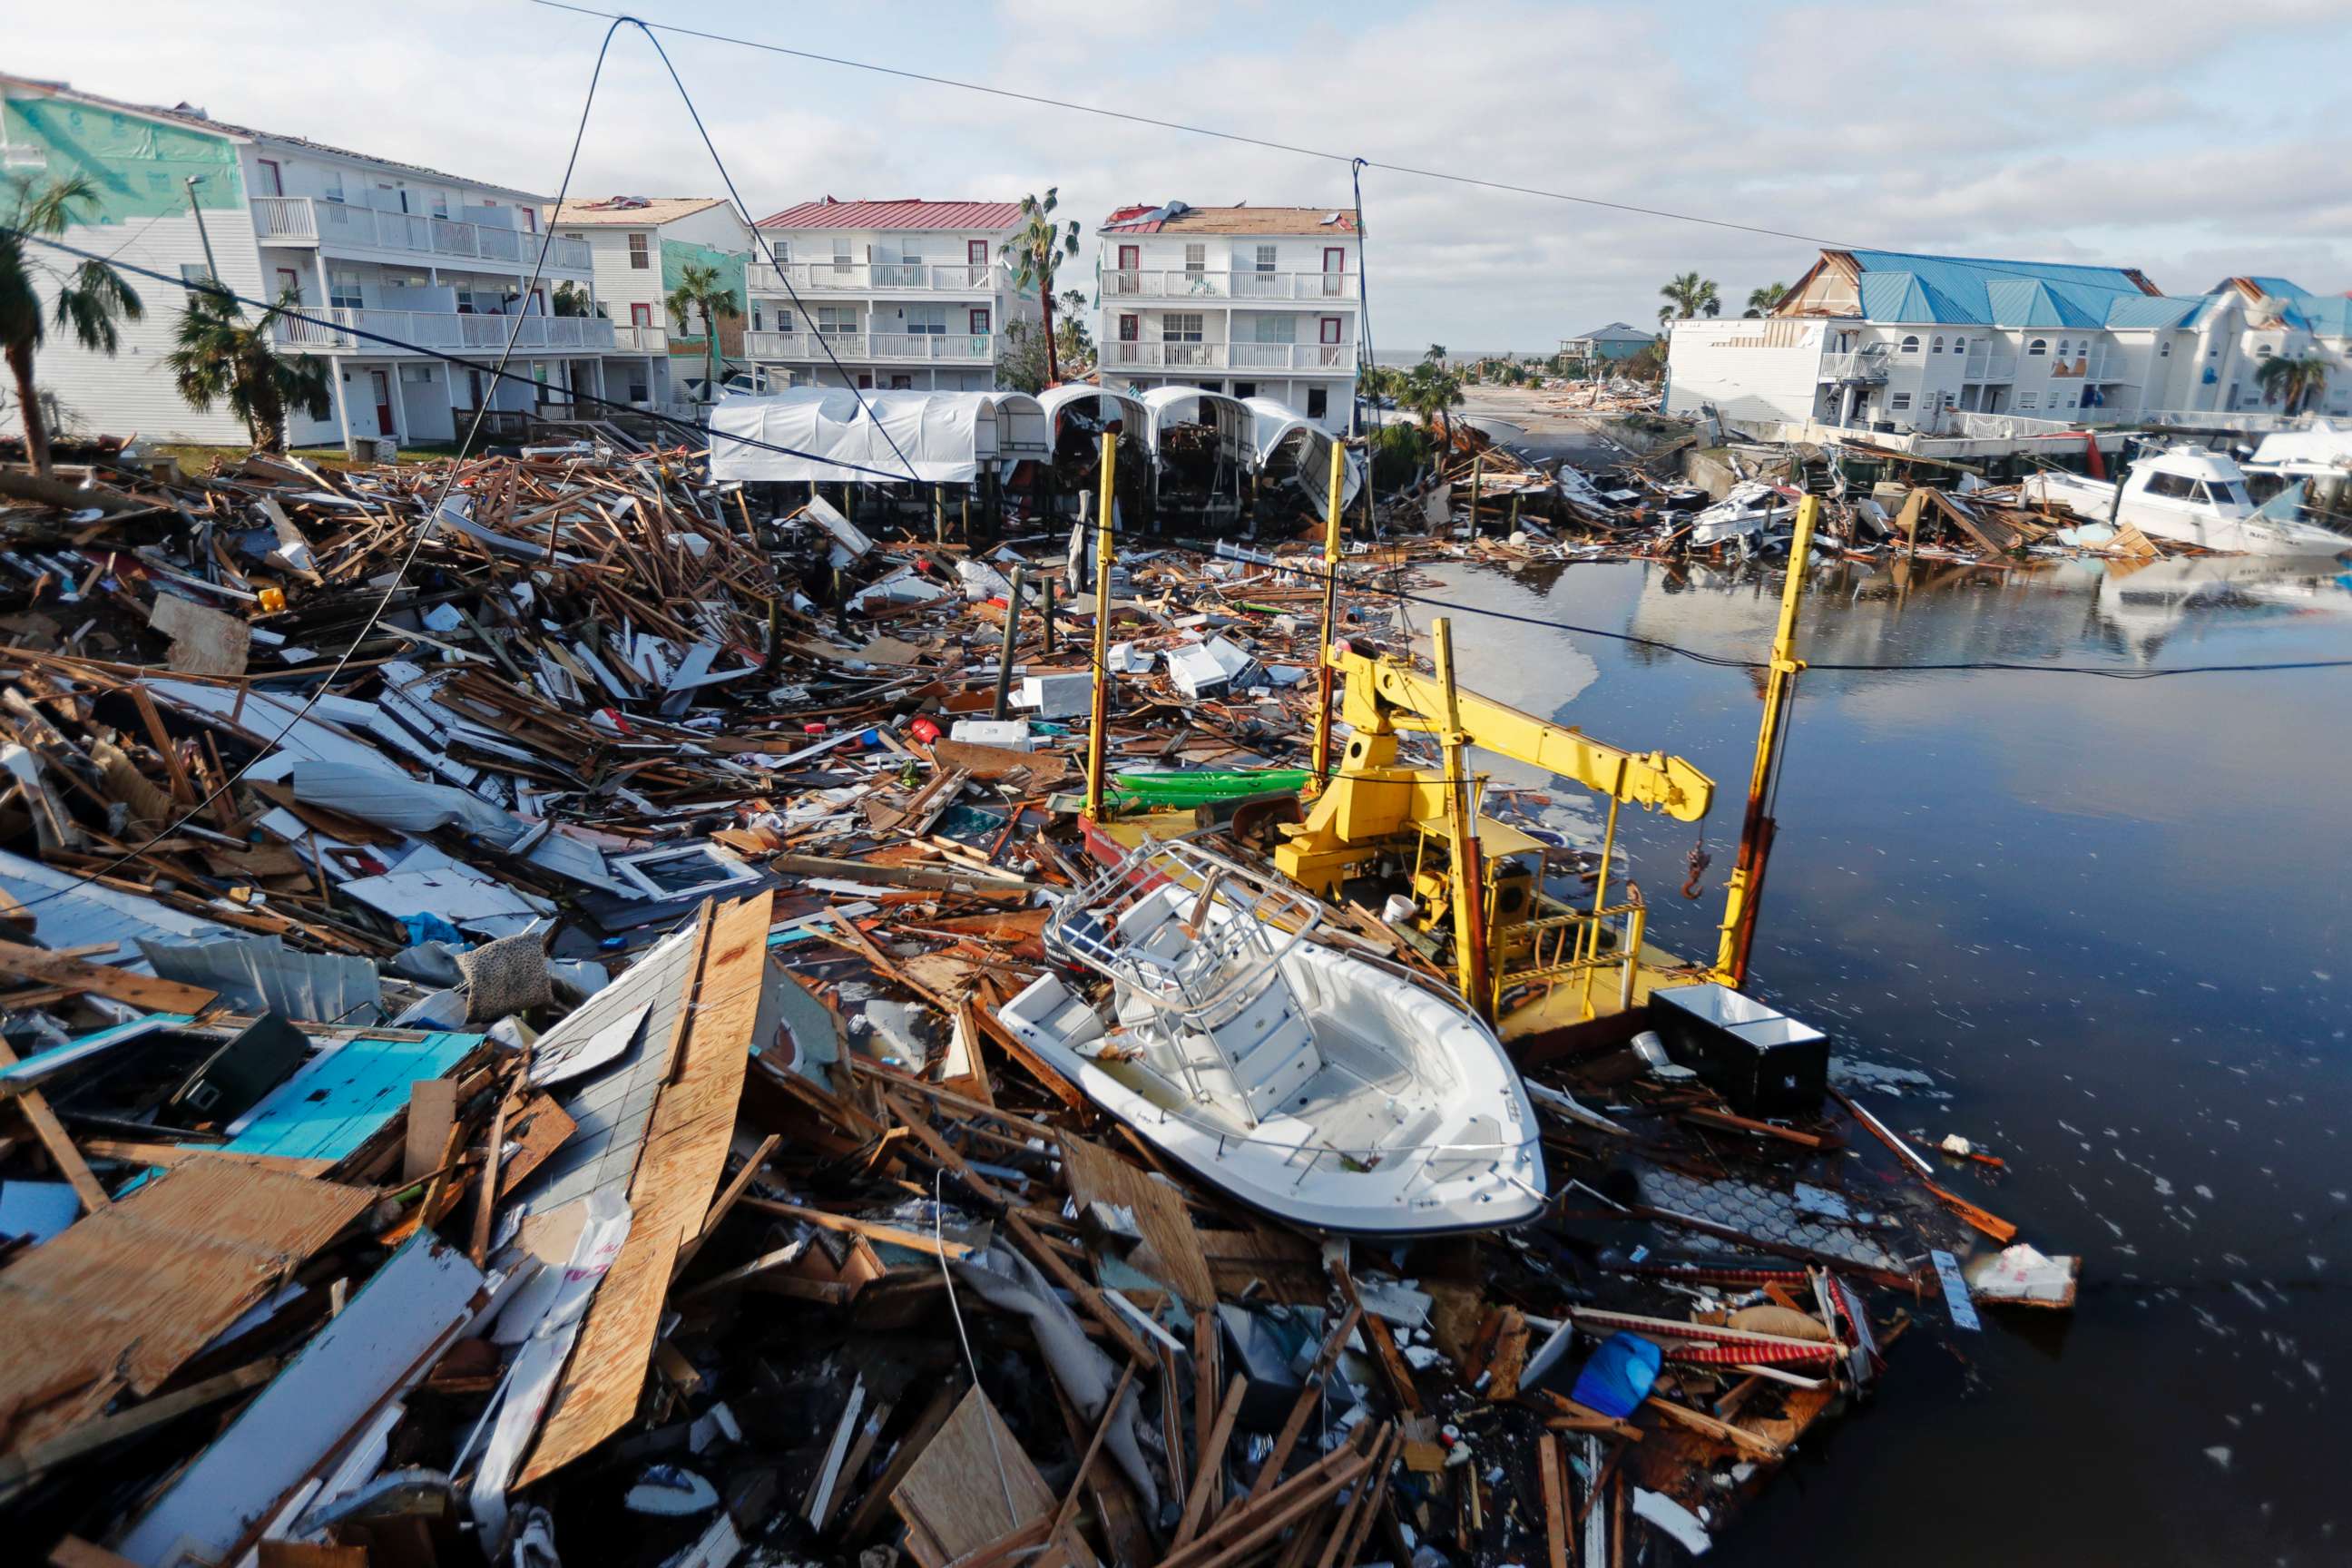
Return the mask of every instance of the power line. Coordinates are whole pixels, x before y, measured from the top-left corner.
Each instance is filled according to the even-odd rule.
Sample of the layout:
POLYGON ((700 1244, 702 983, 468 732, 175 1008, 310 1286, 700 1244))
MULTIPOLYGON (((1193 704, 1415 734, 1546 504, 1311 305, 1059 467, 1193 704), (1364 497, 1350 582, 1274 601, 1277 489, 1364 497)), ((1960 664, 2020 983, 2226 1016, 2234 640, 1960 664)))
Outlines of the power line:
MULTIPOLYGON (((435 532, 457 476, 458 464, 453 460, 424 522, 362 627, 331 668, 278 733, 178 818, 96 871, 79 874, 83 882, 107 877, 174 835, 226 794, 308 718, 376 627, 402 586, 426 539, 435 532)), ((596 56, 559 192, 568 193, 606 55, 619 23, 609 27, 596 56)), ((555 234, 549 225, 523 293, 526 299, 541 279, 555 234)), ((496 373, 502 377, 520 335, 524 316, 519 311, 496 365, 496 373)), ((489 409, 487 398, 476 411, 461 451, 470 447, 489 409)), ((70 884, 22 903, 27 910, 74 890, 70 884)), ((225 289, 214 288, 205 291, 234 299, 225 289)))

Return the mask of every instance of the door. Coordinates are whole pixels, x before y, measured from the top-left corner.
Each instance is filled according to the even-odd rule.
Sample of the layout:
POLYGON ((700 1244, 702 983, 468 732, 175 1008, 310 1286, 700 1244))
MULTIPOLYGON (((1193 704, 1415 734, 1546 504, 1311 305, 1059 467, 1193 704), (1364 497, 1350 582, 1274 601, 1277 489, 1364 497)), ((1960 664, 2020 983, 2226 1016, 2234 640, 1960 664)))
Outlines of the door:
POLYGON ((385 371, 373 370, 368 373, 374 403, 379 435, 396 437, 398 433, 393 409, 390 378, 385 371))
POLYGON ((282 170, 278 160, 257 159, 258 170, 257 184, 260 188, 259 194, 269 196, 280 196, 284 195, 282 182, 282 170))
POLYGON ((1319 321, 1320 364, 1327 367, 1339 364, 1342 342, 1342 319, 1334 317, 1322 317, 1319 321))
POLYGON ((278 298, 281 300, 290 297, 299 302, 300 293, 299 274, 295 268, 279 268, 275 269, 278 285, 278 298))
POLYGON ((1116 363, 1131 364, 1139 363, 1139 315, 1129 313, 1119 315, 1118 324, 1118 340, 1120 346, 1117 352, 1116 363))
POLYGON ((973 337, 986 337, 991 330, 991 310, 985 308, 975 308, 969 310, 968 319, 968 330, 973 337))
POLYGON ((971 270, 970 282, 975 286, 985 282, 989 262, 988 242, 980 238, 967 241, 968 265, 971 270))
POLYGON ((1323 254, 1323 289, 1326 297, 1342 297, 1345 292, 1345 248, 1336 247, 1325 247, 1323 254))
POLYGON ((1140 293, 1140 246, 1122 245, 1118 247, 1118 269, 1111 281, 1114 292, 1132 295, 1140 293))
POLYGON ((649 327, 653 324, 652 309, 651 303, 636 302, 630 305, 630 322, 633 327, 649 327))

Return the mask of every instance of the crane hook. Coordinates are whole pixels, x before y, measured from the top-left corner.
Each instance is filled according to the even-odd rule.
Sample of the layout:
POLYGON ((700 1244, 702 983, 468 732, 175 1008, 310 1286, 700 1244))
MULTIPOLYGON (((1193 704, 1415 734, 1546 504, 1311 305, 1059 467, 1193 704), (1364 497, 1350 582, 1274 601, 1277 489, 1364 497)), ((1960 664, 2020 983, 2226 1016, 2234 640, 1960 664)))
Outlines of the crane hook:
POLYGON ((1701 882, 1711 862, 1710 855, 1702 841, 1691 848, 1686 858, 1689 874, 1681 889, 1682 896, 1688 900, 1696 900, 1702 896, 1701 882))

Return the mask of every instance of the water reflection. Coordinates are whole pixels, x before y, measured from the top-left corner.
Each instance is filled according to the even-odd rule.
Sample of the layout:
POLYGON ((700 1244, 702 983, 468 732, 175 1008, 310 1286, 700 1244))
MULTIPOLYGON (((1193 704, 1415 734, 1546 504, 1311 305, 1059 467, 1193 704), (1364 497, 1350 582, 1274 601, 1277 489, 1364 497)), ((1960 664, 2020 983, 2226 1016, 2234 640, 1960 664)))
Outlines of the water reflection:
MULTIPOLYGON (((1996 1498, 2027 1562, 2341 1561, 2339 1383, 2352 1349, 2338 1279, 2352 1263, 2352 1047, 2344 985, 2352 980, 2352 899, 2336 802, 2352 771, 2352 671, 2188 675, 2142 681, 2042 673, 1838 670, 1830 665, 2067 664, 2132 673, 2186 666, 2352 658, 2352 579, 2304 562, 2183 558, 2136 566, 2066 559, 2006 569, 1922 562, 1829 563, 1808 574, 1800 653, 1815 667, 1803 681, 1777 811, 1782 826, 1764 905, 1755 988, 1858 1054, 1928 1071, 1937 1088, 1889 1101, 1889 1120, 1928 1137, 1961 1131, 2011 1159, 1988 1202, 2047 1249, 2084 1256, 2086 1289, 2072 1323, 1990 1321, 1981 1335, 1953 1335, 1930 1303, 1879 1408, 1832 1438, 1834 1458, 1801 1467, 1718 1555, 1730 1562, 1780 1562, 1793 1537, 1812 1563, 1982 1562, 1981 1540, 1932 1527, 1955 1494, 1996 1498)), ((1722 867, 1757 725, 1758 677, 1616 639, 1654 638, 1728 659, 1764 656, 1785 579, 1778 569, 1614 563, 1554 565, 1517 575, 1453 567, 1434 595, 1553 623, 1550 628, 1457 613, 1454 639, 1467 685, 1618 744, 1683 754, 1720 781, 1711 839, 1722 867)), ((1653 931, 1681 952, 1710 946, 1718 898, 1687 905, 1670 895, 1692 828, 1631 812, 1622 831, 1653 889, 1653 931)))

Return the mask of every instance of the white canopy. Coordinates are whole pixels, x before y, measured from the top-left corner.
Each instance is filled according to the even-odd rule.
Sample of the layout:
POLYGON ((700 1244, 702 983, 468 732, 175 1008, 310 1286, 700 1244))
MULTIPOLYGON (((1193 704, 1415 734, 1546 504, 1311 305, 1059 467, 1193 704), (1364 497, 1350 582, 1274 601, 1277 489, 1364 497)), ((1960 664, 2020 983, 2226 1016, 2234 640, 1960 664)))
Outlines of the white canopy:
MULTIPOLYGON (((1278 450, 1292 441, 1299 444, 1296 480, 1307 492, 1319 511, 1326 498, 1333 437, 1284 403, 1269 398, 1253 397, 1244 401, 1254 417, 1257 468, 1262 473, 1278 450)), ((1361 488, 1362 478, 1359 460, 1351 454, 1345 460, 1341 508, 1349 504, 1361 488)))
POLYGON ((1052 437, 1058 441, 1063 416, 1075 405, 1099 420, 1118 419, 1125 423, 1128 433, 1148 441, 1152 419, 1145 404, 1132 395, 1083 383, 1072 383, 1046 389, 1038 398, 1052 437), (1098 398, 1102 405, 1087 411, 1083 405, 1098 398))
POLYGON ((911 463, 914 479, 929 483, 971 483, 978 479, 983 465, 1006 463, 1047 452, 1047 423, 1037 399, 1017 392, 852 391, 845 388, 803 387, 772 395, 727 397, 711 409, 711 476, 718 482, 751 480, 904 483, 911 463))
POLYGON ((1140 396, 1149 416, 1145 436, 1150 448, 1157 457, 1164 430, 1177 424, 1212 424, 1217 430, 1222 454, 1237 465, 1245 467, 1256 461, 1257 450, 1253 436, 1255 418, 1247 404, 1226 395, 1189 386, 1171 385, 1150 388, 1140 396))

